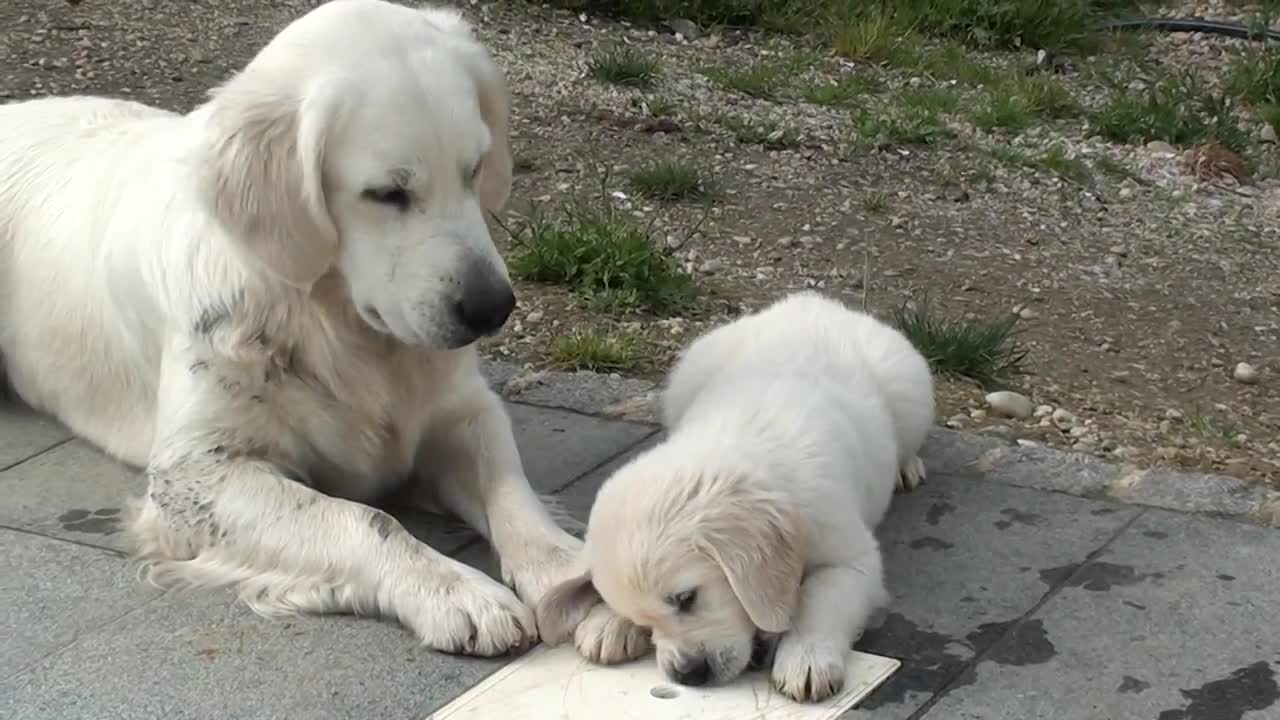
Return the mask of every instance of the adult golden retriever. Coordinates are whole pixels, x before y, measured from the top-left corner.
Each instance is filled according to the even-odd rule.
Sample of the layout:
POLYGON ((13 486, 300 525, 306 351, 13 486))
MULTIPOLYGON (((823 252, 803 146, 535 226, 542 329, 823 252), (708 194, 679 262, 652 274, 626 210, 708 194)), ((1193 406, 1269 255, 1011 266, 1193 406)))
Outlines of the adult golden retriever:
POLYGON ((513 288, 484 221, 484 210, 502 207, 512 186, 506 80, 456 10, 411 8, 378 0, 333 0, 293 21, 202 105, 185 116, 128 101, 84 96, 32 100, 0 107, 0 355, 15 393, 116 458, 144 469, 149 486, 127 525, 144 567, 156 583, 232 587, 261 614, 350 612, 396 617, 433 649, 480 655, 502 654, 537 637, 532 604, 569 572, 581 544, 557 525, 526 480, 504 406, 482 379, 473 342, 502 328, 515 303, 513 288), (447 507, 492 542, 513 590, 419 542, 392 517, 366 504, 393 491, 423 507, 447 507))

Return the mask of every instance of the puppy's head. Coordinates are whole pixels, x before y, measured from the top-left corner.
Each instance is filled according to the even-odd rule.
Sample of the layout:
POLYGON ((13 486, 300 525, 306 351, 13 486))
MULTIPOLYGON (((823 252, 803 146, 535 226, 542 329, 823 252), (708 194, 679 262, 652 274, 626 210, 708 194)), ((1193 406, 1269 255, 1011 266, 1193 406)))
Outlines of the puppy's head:
POLYGON ((341 0, 323 5, 288 26, 238 75, 214 92, 207 106, 199 173, 201 193, 211 211, 250 257, 278 278, 304 289, 334 270, 344 278, 354 310, 370 327, 410 344, 436 349, 459 348, 502 328, 516 301, 505 267, 489 235, 483 212, 504 206, 511 187, 507 89, 502 75, 456 11, 436 9, 416 10, 378 0, 341 0))
POLYGON ((795 607, 803 569, 803 553, 795 516, 785 499, 752 483, 749 470, 701 471, 671 461, 672 455, 658 448, 628 464, 604 485, 593 507, 586 537, 587 573, 554 589, 538 607, 540 627, 547 642, 559 642, 599 599, 636 624, 651 628, 661 670, 676 682, 689 685, 726 682, 741 674, 750 662, 757 635, 779 633, 788 628, 795 607))

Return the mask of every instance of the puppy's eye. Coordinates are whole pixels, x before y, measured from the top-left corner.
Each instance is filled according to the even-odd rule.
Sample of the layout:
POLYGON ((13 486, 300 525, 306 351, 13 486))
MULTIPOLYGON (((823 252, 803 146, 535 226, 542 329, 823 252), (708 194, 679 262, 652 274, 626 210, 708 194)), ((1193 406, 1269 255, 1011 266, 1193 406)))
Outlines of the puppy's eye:
POLYGON ((681 613, 687 613, 691 611, 697 599, 697 589, 693 589, 679 593, 671 594, 667 599, 667 602, 681 613))
POLYGON ((370 188, 363 191, 362 196, 367 200, 381 204, 392 206, 402 211, 408 208, 410 200, 408 191, 401 187, 392 186, 379 188, 370 188))

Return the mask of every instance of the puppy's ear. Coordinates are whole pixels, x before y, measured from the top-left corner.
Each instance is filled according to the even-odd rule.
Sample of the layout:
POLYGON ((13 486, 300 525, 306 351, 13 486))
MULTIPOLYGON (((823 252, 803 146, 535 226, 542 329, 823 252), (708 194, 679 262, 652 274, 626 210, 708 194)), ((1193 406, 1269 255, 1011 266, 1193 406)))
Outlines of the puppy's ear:
POLYGON ((535 610, 536 621, 541 640, 549 646, 555 646, 569 638, 587 615, 602 599, 592 583, 590 573, 588 572, 568 580, 552 588, 538 604, 535 610))
POLYGON ((325 83, 303 92, 283 88, 275 78, 263 78, 254 73, 243 73, 215 91, 210 102, 207 135, 197 170, 202 198, 213 215, 246 252, 276 276, 297 287, 307 288, 324 274, 335 261, 338 250, 338 233, 326 206, 322 173, 327 136, 337 110, 337 93, 325 83))
POLYGON ((792 514, 775 499, 749 490, 737 490, 711 513, 698 540, 699 547, 721 567, 738 599, 755 625, 765 632, 780 633, 788 629, 797 604, 804 563, 798 530, 792 514))

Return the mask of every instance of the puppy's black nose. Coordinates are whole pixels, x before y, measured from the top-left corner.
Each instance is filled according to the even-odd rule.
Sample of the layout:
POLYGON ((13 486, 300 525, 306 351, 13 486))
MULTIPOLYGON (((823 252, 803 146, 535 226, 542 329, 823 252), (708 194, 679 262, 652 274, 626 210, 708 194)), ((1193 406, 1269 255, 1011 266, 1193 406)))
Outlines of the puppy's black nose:
POLYGON ((673 670, 673 679, 681 685, 690 686, 701 686, 707 684, 711 675, 711 669, 709 663, 706 659, 699 659, 688 663, 679 665, 673 670))
POLYGON ((489 335, 499 330, 506 322, 514 309, 516 302, 514 291, 508 282, 497 282, 477 283, 478 287, 468 288, 457 305, 456 312, 461 323, 472 333, 478 336, 489 335))

